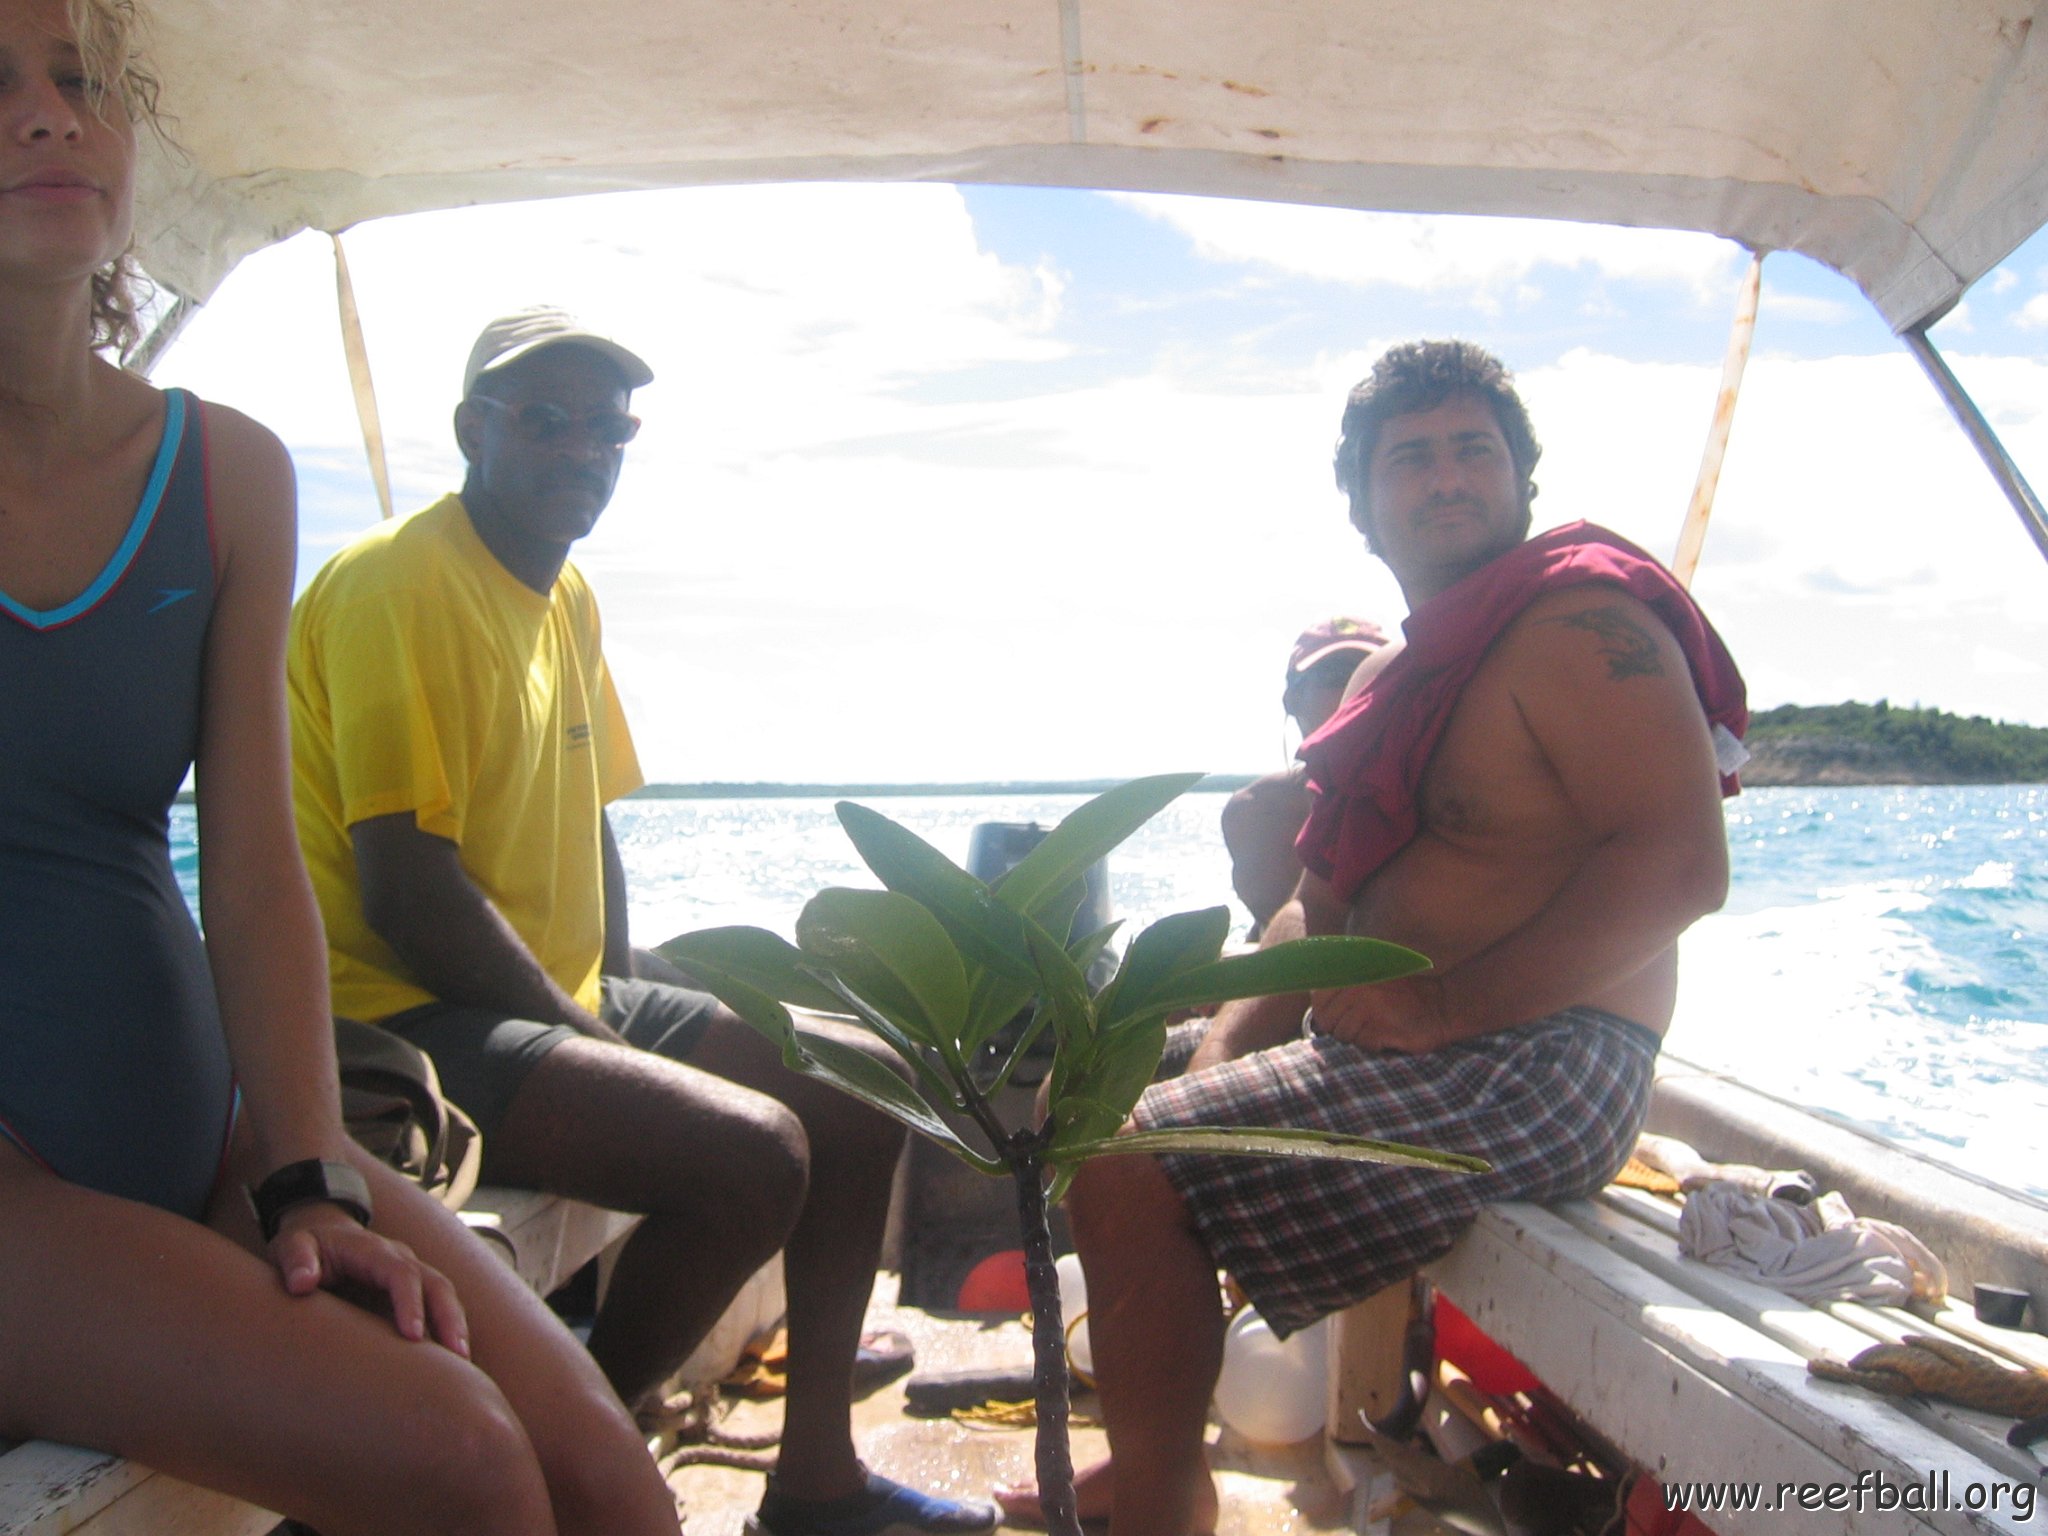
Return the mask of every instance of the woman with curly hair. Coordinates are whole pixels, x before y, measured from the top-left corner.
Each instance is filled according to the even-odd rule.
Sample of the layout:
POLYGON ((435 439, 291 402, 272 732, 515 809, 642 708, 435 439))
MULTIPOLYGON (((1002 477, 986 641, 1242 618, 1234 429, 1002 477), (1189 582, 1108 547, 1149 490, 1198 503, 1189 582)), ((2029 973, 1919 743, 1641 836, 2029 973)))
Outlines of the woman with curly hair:
POLYGON ((0 1234, 0 1439, 51 1438, 106 1449, 307 1522, 328 1536, 356 1533, 670 1533, 678 1529, 672 1501, 626 1413, 586 1354, 508 1269, 433 1201, 352 1147, 340 1123, 320 927, 292 832, 282 660, 295 554, 293 469, 276 438, 239 413, 150 385, 100 355, 135 334, 128 251, 137 130, 154 128, 154 82, 136 54, 136 15, 127 0, 0 0, 0 1234), (167 806, 195 763, 205 938, 191 920, 171 871, 167 806))

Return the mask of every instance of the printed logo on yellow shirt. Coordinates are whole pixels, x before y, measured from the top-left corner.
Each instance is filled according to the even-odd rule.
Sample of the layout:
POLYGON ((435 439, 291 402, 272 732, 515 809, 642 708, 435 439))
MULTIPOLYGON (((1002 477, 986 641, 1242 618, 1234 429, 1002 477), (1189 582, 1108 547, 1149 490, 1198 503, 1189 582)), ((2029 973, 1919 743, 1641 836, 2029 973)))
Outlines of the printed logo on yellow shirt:
POLYGON ((570 724, 565 731, 568 747, 572 749, 589 747, 592 727, 586 722, 570 724))

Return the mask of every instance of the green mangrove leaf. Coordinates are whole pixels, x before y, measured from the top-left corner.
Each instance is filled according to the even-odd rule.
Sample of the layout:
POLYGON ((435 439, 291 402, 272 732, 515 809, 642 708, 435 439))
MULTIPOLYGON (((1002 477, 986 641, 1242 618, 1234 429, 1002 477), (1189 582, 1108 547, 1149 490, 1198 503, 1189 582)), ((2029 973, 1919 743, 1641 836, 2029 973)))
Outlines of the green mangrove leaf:
MULTIPOLYGON (((1167 1033, 1163 1020, 1154 1019, 1149 1022, 1117 1030, 1102 1029, 1095 1050, 1084 1069, 1064 1085, 1068 1094, 1115 1111, 1117 1127, 1121 1125, 1156 1073, 1167 1033)), ((1090 1131, 1087 1136, 1105 1134, 1109 1131, 1090 1131)), ((1063 1126, 1059 1135, 1067 1135, 1063 1126)))
POLYGON ((1110 1136, 1096 1141, 1071 1142, 1047 1153, 1047 1159, 1067 1166, 1097 1156, 1126 1154, 1203 1153, 1340 1159, 1439 1169, 1447 1172, 1476 1173, 1491 1171, 1489 1162, 1461 1154, 1436 1152, 1405 1144, 1299 1128, 1223 1127, 1187 1127, 1110 1136))
POLYGON ((1094 1035, 1094 1010, 1084 974, 1062 947, 1043 930, 1033 927, 1028 935, 1042 985, 1041 995, 1052 1012, 1059 1051, 1071 1050, 1071 1042, 1087 1042, 1094 1035))
POLYGON ((1183 773, 1140 778, 1105 792, 1070 813, 1028 854, 993 886, 996 896, 1004 905, 1033 917, 1056 932, 1065 933, 1067 924, 1048 922, 1042 904, 1084 877, 1086 870, 1170 802, 1198 782, 1204 775, 1183 773))
POLYGON ((972 1149, 957 1135, 938 1112, 883 1063, 855 1047, 831 1037, 797 1029, 794 1037, 800 1057, 793 1069, 839 1088, 923 1135, 983 1173, 995 1175, 1006 1172, 1004 1163, 972 1149))
POLYGON ((837 815, 862 858, 886 887, 916 900, 933 914, 969 961, 1020 981, 1036 984, 1036 975, 1016 912, 994 900, 987 885, 951 861, 921 837, 886 816, 858 803, 843 801, 836 804, 837 815))
POLYGON ((1019 1034, 1015 1044, 995 1075, 982 1091, 985 1098, 993 1098, 1010 1080, 1017 1067, 1029 1053, 1051 1020, 1050 1010, 1042 1004, 1033 1008, 1030 1018, 1019 1034))
POLYGON ((1051 1113, 1054 1133, 1051 1144, 1044 1155, 1048 1162, 1059 1161, 1063 1155, 1060 1150, 1063 1145, 1097 1145, 1105 1139, 1114 1139, 1114 1133, 1124 1124, 1127 1114, 1111 1104, 1075 1094, 1053 1102, 1051 1113))
POLYGON ((657 952, 685 971, 696 973, 700 967, 713 967, 784 1002, 828 1012, 841 1012, 844 1005, 836 995, 813 978, 805 968, 809 957, 776 934, 763 928, 748 926, 726 926, 697 930, 674 937, 657 948, 657 952))
POLYGON ((1039 990, 1035 968, 1029 982, 1021 981, 976 966, 970 969, 970 994, 966 1022, 961 1033, 963 1056, 969 1057, 1030 1004, 1039 990))
POLYGON ((1216 963, 1229 932, 1230 912, 1225 906, 1171 915, 1152 924, 1134 938, 1114 979, 1098 999, 1098 1014, 1105 1026, 1142 1011, 1150 996, 1175 978, 1198 967, 1216 963))
POLYGON ((1072 1084, 1083 1079, 1092 1066, 1095 1052, 1095 1040, 1077 1038, 1064 1044, 1056 1039, 1055 1049, 1043 1100, 1049 1105, 1058 1103, 1070 1095, 1072 1084))
POLYGON ((813 977, 840 998, 843 1010, 881 1039, 914 1069, 927 1090, 943 1101, 954 1101, 960 1088, 933 1064, 936 1048, 923 1045, 845 985, 830 971, 814 969, 813 977))
POLYGON ((1088 968, 1108 944, 1122 925, 1122 920, 1118 918, 1093 932, 1075 939, 1067 945, 1067 953, 1076 966, 1085 974, 1088 968))
POLYGON ((694 978, 747 1024, 768 1039, 781 1051, 786 1065, 794 1066, 795 1028, 792 1016, 779 1001, 754 985, 728 973, 698 956, 693 956, 689 967, 694 978))
POLYGON ((1381 981, 1427 969, 1431 962, 1416 952, 1382 941, 1358 937, 1324 936, 1290 941, 1244 955, 1230 957, 1179 973, 1155 991, 1142 1005, 1148 1011, 1164 1011, 1245 997, 1281 995, 1381 981))
POLYGON ((960 953, 933 915, 913 898, 894 892, 828 888, 810 899, 795 924, 798 943, 805 955, 832 972, 846 986, 917 1039, 937 1047, 951 1060, 956 1057, 967 1004, 967 981, 960 953))

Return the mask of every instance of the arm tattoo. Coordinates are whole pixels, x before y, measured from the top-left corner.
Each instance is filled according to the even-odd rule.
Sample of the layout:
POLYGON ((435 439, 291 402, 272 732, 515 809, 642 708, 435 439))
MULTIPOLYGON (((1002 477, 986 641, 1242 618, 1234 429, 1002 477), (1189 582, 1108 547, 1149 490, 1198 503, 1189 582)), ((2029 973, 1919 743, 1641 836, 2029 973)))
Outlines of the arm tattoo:
POLYGON ((1610 680, 1620 681, 1639 676, 1662 676, 1664 668, 1653 637, 1621 608, 1609 606, 1589 609, 1559 617, 1547 622, 1585 630, 1598 637, 1598 652, 1608 660, 1610 680))

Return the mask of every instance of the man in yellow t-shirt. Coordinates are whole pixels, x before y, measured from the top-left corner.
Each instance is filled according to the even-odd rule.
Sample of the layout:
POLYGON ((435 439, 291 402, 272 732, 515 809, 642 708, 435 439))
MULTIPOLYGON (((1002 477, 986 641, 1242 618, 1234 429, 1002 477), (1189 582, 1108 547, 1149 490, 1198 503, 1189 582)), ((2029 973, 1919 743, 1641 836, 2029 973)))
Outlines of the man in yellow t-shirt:
MULTIPOLYGON (((298 829, 328 932, 335 1012, 380 1022, 433 1058, 447 1094, 483 1128, 484 1177, 646 1214, 617 1263, 589 1347, 624 1401, 643 1411, 753 1271, 784 1245, 791 1344, 788 1408, 777 1474, 749 1528, 761 1536, 874 1536, 885 1530, 957 1536, 994 1527, 993 1504, 932 1498, 866 1472, 851 1441, 850 1384, 902 1133, 856 1101, 783 1068, 774 1047, 628 937, 624 871, 604 806, 643 782, 603 654, 596 603, 567 554, 606 509, 637 421, 626 406, 653 373, 638 356, 553 309, 493 321, 473 348, 453 426, 468 467, 462 492, 359 538, 316 576, 295 607, 288 660, 298 829)), ((846 1038, 886 1060, 882 1047, 851 1031, 846 1038)))

